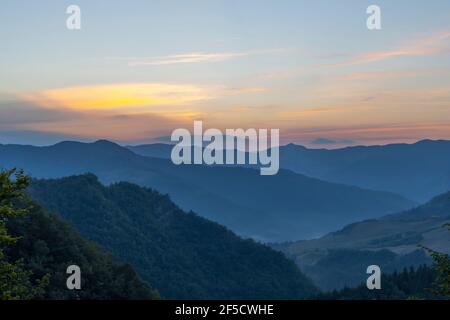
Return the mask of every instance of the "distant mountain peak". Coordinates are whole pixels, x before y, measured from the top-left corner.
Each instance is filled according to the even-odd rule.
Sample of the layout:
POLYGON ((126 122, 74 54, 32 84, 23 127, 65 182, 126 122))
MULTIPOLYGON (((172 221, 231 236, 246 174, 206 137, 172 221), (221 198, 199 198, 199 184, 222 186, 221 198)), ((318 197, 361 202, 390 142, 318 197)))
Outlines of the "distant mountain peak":
POLYGON ((66 141, 62 141, 55 144, 52 146, 59 146, 74 145, 78 145, 83 144, 83 142, 73 141, 68 140, 66 141))
POLYGON ((101 139, 93 142, 88 142, 72 141, 68 140, 66 141, 62 141, 53 145, 54 147, 57 146, 73 146, 77 145, 79 146, 88 145, 107 146, 121 147, 121 146, 114 142, 105 139, 101 139))
POLYGON ((450 141, 448 140, 439 139, 435 140, 429 139, 424 139, 419 141, 413 144, 415 145, 433 145, 445 143, 450 143, 450 141))
POLYGON ((304 149, 302 150, 308 149, 304 146, 292 143, 290 143, 288 144, 280 147, 287 149, 304 149))
POLYGON ((96 145, 115 146, 119 146, 119 147, 121 146, 116 143, 105 139, 102 139, 98 140, 92 143, 96 145))

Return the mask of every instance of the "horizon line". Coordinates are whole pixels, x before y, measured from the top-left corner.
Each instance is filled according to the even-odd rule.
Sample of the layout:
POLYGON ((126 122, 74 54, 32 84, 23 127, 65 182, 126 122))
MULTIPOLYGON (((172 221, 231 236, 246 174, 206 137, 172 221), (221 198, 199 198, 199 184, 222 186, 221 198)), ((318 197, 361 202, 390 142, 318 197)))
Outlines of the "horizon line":
MULTIPOLYGON (((165 145, 167 146, 176 145, 176 143, 163 142, 133 143, 129 143, 121 141, 117 141, 110 139, 104 138, 106 139, 87 139, 87 141, 79 140, 62 140, 55 143, 45 144, 37 144, 15 143, 4 143, 0 142, 0 146, 28 146, 40 148, 50 147, 66 143, 93 144, 102 142, 106 142, 114 144, 124 148, 133 147, 156 145, 165 145)), ((352 148, 369 147, 382 147, 396 145, 413 145, 418 144, 424 142, 450 142, 450 139, 439 139, 423 138, 410 143, 406 142, 402 142, 381 144, 359 144, 344 146, 340 146, 335 148, 327 147, 312 147, 301 144, 290 142, 284 144, 280 144, 279 147, 285 147, 292 146, 304 148, 310 150, 339 150, 352 148)))

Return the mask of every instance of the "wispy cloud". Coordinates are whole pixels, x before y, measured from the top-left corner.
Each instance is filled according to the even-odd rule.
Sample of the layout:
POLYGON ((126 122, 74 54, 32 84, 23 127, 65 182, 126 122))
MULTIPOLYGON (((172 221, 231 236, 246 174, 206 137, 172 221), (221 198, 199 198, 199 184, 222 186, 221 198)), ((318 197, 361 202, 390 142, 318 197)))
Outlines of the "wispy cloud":
POLYGON ((42 123, 51 123, 63 121, 68 118, 74 119, 80 117, 79 113, 68 110, 58 110, 41 107, 38 108, 33 104, 25 102, 27 101, 11 100, 4 101, 0 100, 0 130, 5 130, 28 124, 35 123, 39 124, 42 123))
POLYGON ((266 50, 259 50, 240 52, 219 52, 213 53, 201 52, 197 52, 150 57, 130 57, 114 58, 110 57, 106 60, 123 60, 127 61, 128 65, 133 67, 142 66, 156 66, 180 64, 207 63, 227 61, 228 60, 245 57, 259 55, 280 53, 285 51, 285 49, 268 49, 266 50))
POLYGON ((354 111, 354 109, 349 107, 325 107, 321 108, 313 108, 297 110, 292 110, 279 112, 278 115, 279 116, 284 119, 289 119, 305 117, 312 116, 319 116, 327 114, 337 113, 352 112, 354 111))
POLYGON ((239 106, 232 107, 228 110, 234 113, 252 112, 256 112, 255 111, 259 113, 263 112, 267 112, 269 110, 273 109, 277 109, 277 106, 271 105, 237 105, 239 106))
POLYGON ((268 92, 269 90, 268 88, 262 87, 226 87, 228 88, 224 88, 224 92, 227 93, 233 94, 252 93, 259 93, 268 92))
POLYGON ((48 108, 18 100, 14 102, 8 102, 4 104, 0 100, 0 119, 5 118, 5 121, 0 121, 0 143, 4 142, 46 144, 42 141, 49 141, 56 142, 69 139, 73 140, 112 139, 118 141, 133 141, 154 136, 160 136, 167 133, 170 128, 185 127, 193 121, 189 117, 194 111, 176 109, 166 114, 158 111, 137 113, 112 113, 107 110, 72 110, 61 108, 48 108))
POLYGON ((192 63, 209 62, 219 62, 236 58, 241 57, 249 56, 251 53, 246 52, 242 53, 194 53, 184 54, 172 55, 161 57, 142 58, 140 59, 130 60, 128 63, 129 66, 150 66, 161 65, 184 64, 192 63))
POLYGON ((302 68, 298 67, 289 69, 273 71, 257 74, 253 76, 252 75, 252 80, 272 81, 273 80, 283 80, 299 76, 301 74, 302 68))
POLYGON ((439 32, 427 37, 421 36, 410 42, 392 50, 379 51, 355 54, 351 60, 325 66, 329 67, 341 67, 364 64, 381 61, 392 58, 414 56, 431 56, 450 51, 450 31, 445 31, 443 32, 439 32))

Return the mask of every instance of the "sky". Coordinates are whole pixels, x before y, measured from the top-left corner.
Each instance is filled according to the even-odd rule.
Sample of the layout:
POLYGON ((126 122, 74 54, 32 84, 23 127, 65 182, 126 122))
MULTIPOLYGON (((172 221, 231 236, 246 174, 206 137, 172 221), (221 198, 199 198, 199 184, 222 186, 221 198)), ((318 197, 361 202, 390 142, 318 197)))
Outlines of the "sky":
POLYGON ((107 139, 126 144, 134 144, 163 141, 177 128, 192 129, 194 120, 203 120, 205 128, 280 129, 281 143, 295 143, 318 148, 412 142, 423 139, 450 139, 450 0, 414 1, 317 0, 313 1, 291 0, 165 0, 161 1, 47 0, 41 1, 5 0, 0 5, 0 143, 48 145, 64 140, 89 141, 107 139), (68 5, 78 5, 81 10, 81 30, 69 30, 66 26, 68 5), (374 4, 381 8, 381 30, 369 30, 366 25, 368 6, 374 4))

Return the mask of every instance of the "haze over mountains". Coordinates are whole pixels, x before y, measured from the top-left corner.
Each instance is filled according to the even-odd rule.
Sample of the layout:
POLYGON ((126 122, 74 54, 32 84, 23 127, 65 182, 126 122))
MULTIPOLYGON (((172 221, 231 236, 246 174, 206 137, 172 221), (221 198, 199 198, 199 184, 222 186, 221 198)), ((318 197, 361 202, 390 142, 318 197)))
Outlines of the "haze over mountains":
POLYGON ((411 145, 395 145, 372 147, 356 147, 334 150, 313 150, 290 144, 281 148, 281 166, 291 167, 273 176, 261 176, 255 168, 238 166, 173 165, 167 155, 172 146, 163 144, 123 147, 103 139, 94 143, 64 142, 46 147, 15 145, 0 145, 0 168, 22 167, 36 178, 65 178, 53 180, 35 180, 29 193, 52 212, 58 212, 86 237, 100 244, 122 260, 131 263, 142 279, 159 290, 163 297, 187 299, 236 298, 303 298, 316 294, 317 290, 307 276, 323 291, 358 285, 366 278, 365 268, 374 263, 388 273, 407 267, 430 263, 430 257, 416 245, 420 244, 450 254, 450 234, 441 226, 450 221, 450 193, 442 193, 424 205, 411 209, 415 203, 396 193, 366 189, 350 185, 370 182, 388 188, 410 187, 405 193, 420 198, 431 192, 424 187, 435 190, 447 188, 446 164, 441 159, 446 157, 447 141, 424 141, 411 145), (292 259, 306 276, 297 270, 294 264, 281 254, 250 240, 243 240, 225 228, 198 216, 188 210, 226 226, 240 235, 274 243, 272 247, 292 259), (329 182, 291 171, 295 169, 312 175, 331 176, 346 180, 349 185, 329 182), (353 164, 357 170, 358 175, 344 174, 353 164), (426 152, 428 156, 418 156, 419 150, 426 152), (318 236, 317 239, 297 241, 318 236), (155 191, 137 186, 152 187, 155 191), (217 286, 224 289, 220 292, 216 291, 217 286))
POLYGON ((338 231, 326 235, 317 239, 272 245, 282 251, 288 256, 294 259, 302 270, 314 280, 322 289, 329 290, 354 286, 366 279, 365 268, 371 264, 378 264, 384 272, 392 272, 406 267, 417 266, 432 261, 418 245, 421 245, 443 253, 450 254, 450 233, 442 226, 450 221, 450 191, 434 198, 427 203, 416 208, 380 218, 353 223, 338 231))
POLYGON ((423 140, 413 144, 394 144, 382 146, 354 147, 333 150, 317 149, 307 149, 302 147, 291 145, 286 146, 281 152, 281 167, 329 181, 360 186, 368 189, 390 191, 402 195, 419 203, 424 203, 439 194, 450 190, 450 141, 442 140, 423 140))
MULTIPOLYGON (((368 189, 390 191, 404 196, 418 203, 424 203, 436 195, 450 190, 450 141, 444 140, 423 140, 413 144, 393 144, 381 146, 358 146, 339 149, 311 149, 298 145, 291 144, 280 147, 280 167, 299 173, 327 181, 358 186, 368 189)), ((164 158, 170 158, 171 145, 151 144, 150 145, 130 146, 130 150, 142 155, 164 158)))
POLYGON ((120 181, 127 181, 154 188, 160 192, 169 194, 172 199, 185 210, 193 210, 203 216, 227 226, 239 234, 266 241, 281 241, 303 239, 317 236, 341 227, 351 222, 380 216, 412 207, 414 203, 401 196, 389 192, 365 190, 361 188, 326 182, 287 170, 280 170, 276 176, 260 176, 258 171, 250 168, 236 167, 187 165, 183 166, 176 166, 166 159, 142 156, 116 144, 106 141, 99 141, 95 143, 63 142, 50 147, 39 147, 16 145, 0 145, 0 166, 5 168, 14 167, 23 168, 37 178, 54 178, 90 172, 96 174, 102 182, 107 184, 120 181))
MULTIPOLYGON (((273 244, 273 247, 282 251, 289 257, 294 259, 300 268, 323 290, 334 290, 358 285, 366 279, 365 268, 372 263, 382 266, 383 272, 390 272, 432 262, 430 258, 418 245, 422 245, 444 253, 450 253, 450 234, 442 226, 450 221, 450 193, 446 192, 450 189, 450 141, 439 141, 423 140, 413 144, 396 144, 381 146, 361 146, 330 150, 322 149, 311 149, 292 144, 280 147, 280 167, 321 179, 378 190, 388 190, 422 203, 432 198, 429 202, 410 210, 402 211, 376 219, 370 219, 350 224, 340 230, 316 239, 279 244, 273 244)), ((138 154, 166 158, 170 156, 171 145, 158 144, 128 147, 138 154)))

